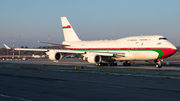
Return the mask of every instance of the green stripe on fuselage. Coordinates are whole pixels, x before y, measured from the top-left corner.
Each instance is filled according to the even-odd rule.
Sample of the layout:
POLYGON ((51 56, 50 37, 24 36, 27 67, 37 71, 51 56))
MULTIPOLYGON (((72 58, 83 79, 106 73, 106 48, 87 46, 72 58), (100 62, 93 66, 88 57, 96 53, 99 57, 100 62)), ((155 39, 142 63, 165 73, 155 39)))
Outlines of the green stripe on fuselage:
POLYGON ((62 29, 69 29, 69 27, 65 27, 62 29))
POLYGON ((154 49, 77 49, 75 50, 84 51, 154 51, 158 53, 159 54, 157 58, 163 57, 162 56, 164 52, 162 50, 154 49))

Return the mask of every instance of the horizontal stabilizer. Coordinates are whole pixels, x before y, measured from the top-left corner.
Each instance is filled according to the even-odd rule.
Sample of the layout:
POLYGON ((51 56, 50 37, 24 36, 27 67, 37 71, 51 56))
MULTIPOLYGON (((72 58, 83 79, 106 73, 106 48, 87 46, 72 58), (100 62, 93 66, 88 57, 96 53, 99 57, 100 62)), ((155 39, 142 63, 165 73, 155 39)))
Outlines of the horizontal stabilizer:
POLYGON ((65 46, 71 46, 69 45, 62 44, 56 43, 52 43, 40 41, 37 42, 42 43, 43 43, 56 45, 65 46))

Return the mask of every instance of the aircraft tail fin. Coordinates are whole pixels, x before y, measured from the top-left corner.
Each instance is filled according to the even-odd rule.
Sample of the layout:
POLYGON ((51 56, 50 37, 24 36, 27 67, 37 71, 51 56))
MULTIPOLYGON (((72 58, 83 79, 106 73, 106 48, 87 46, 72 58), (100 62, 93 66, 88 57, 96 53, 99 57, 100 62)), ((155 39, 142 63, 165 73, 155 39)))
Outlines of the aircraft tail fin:
POLYGON ((61 17, 62 24, 64 36, 65 41, 81 41, 76 34, 69 22, 66 17, 61 17))

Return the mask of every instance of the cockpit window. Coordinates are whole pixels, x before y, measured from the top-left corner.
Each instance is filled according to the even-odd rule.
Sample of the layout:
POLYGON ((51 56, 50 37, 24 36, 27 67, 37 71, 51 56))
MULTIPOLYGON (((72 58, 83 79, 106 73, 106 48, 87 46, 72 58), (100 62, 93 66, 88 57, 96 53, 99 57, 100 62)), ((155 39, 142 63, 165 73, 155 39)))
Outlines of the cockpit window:
POLYGON ((159 40, 167 40, 167 38, 163 37, 165 38, 159 38, 159 40))

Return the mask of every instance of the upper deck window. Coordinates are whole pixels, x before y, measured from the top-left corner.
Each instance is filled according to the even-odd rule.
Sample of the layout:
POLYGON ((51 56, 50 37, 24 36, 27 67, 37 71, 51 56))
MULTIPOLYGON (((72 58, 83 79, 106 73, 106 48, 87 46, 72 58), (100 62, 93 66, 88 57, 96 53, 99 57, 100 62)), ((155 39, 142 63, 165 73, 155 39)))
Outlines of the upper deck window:
POLYGON ((148 39, 140 39, 140 41, 148 41, 148 39))
POLYGON ((167 38, 163 37, 165 38, 159 38, 159 40, 167 40, 167 38))
POLYGON ((130 41, 137 41, 137 39, 130 39, 130 41))

